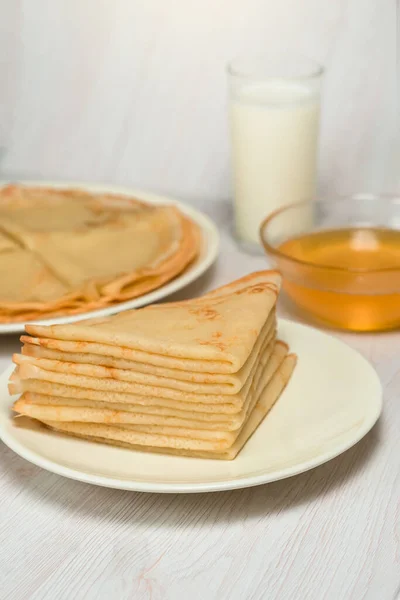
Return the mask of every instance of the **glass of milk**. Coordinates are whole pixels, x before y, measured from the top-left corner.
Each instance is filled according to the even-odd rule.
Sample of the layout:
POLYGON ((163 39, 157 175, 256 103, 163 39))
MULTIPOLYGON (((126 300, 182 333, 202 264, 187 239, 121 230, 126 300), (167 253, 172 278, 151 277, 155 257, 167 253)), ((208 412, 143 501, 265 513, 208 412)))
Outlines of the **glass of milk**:
POLYGON ((273 211, 285 205, 313 199, 316 185, 317 146, 319 125, 320 91, 323 68, 305 57, 277 55, 254 56, 236 60, 229 64, 228 69, 230 96, 230 119, 236 236, 241 246, 248 251, 259 251, 259 227, 264 218, 273 211))

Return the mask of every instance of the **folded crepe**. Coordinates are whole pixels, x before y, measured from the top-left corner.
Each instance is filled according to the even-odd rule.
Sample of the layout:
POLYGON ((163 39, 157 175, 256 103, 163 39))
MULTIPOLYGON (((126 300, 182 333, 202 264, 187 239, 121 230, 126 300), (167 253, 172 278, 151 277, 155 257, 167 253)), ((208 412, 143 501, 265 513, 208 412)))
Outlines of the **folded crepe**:
POLYGON ((39 345, 62 351, 97 354, 173 369, 206 373, 238 373, 248 358, 275 304, 282 279, 276 271, 266 271, 252 274, 195 300, 150 306, 142 309, 127 311, 106 319, 95 319, 74 324, 49 326, 27 325, 25 330, 39 340, 39 345))
POLYGON ((296 357, 291 354, 285 360, 282 367, 277 371, 263 391, 258 401, 241 430, 233 441, 224 439, 209 440, 184 438, 184 437, 139 433, 126 428, 107 425, 57 421, 49 420, 44 423, 58 432, 63 432, 94 441, 125 447, 131 449, 142 450, 193 457, 230 460, 234 459, 278 399, 290 378, 296 363, 296 357))
POLYGON ((23 345, 22 353, 13 356, 16 367, 9 384, 10 393, 23 393, 14 406, 14 411, 38 420, 55 429, 94 440, 146 450, 214 458, 233 459, 279 396, 289 380, 296 361, 285 343, 276 340, 276 323, 275 306, 281 282, 280 275, 273 270, 253 274, 213 291, 198 299, 153 306, 124 313, 105 319, 94 319, 71 325, 42 326, 30 325, 25 328, 31 336, 22 336, 23 345))
POLYGON ((281 342, 277 342, 268 361, 263 360, 263 370, 261 383, 252 393, 248 403, 241 412, 231 415, 226 415, 219 413, 206 413, 185 411, 177 409, 173 410, 164 407, 150 406, 141 406, 72 398, 67 398, 29 392, 25 392, 14 404, 14 411, 39 420, 50 420, 116 424, 126 424, 151 427, 154 432, 156 427, 182 428, 211 431, 218 430, 226 432, 240 429, 244 422, 250 401, 258 400, 261 391, 281 365, 287 354, 287 346, 281 342))
POLYGON ((3 281, 0 292, 0 322, 23 320, 53 315, 57 313, 74 314, 136 297, 158 287, 181 272, 198 254, 200 244, 199 229, 175 207, 150 205, 125 196, 97 195, 75 190, 47 190, 43 188, 24 188, 20 186, 7 186, 0 190, 0 275, 3 281))
MULTIPOLYGON (((29 365, 18 366, 10 378, 9 389, 12 394, 21 393, 26 391, 47 394, 55 393, 59 396, 80 398, 112 402, 126 403, 132 405, 159 406, 167 408, 197 412, 202 412, 227 414, 238 413, 249 403, 262 374, 265 362, 269 359, 272 353, 274 340, 272 340, 260 357, 253 371, 238 394, 222 396, 190 393, 186 393, 167 388, 156 388, 163 392, 164 396, 159 395, 151 386, 147 386, 150 391, 147 395, 136 393, 137 385, 127 382, 116 382, 112 380, 91 378, 82 378, 87 385, 71 385, 67 375, 41 370, 29 365), (123 390, 113 389, 112 384, 121 386, 123 390), (60 375, 63 379, 64 383, 57 382, 60 375), (27 369, 30 376, 25 375, 27 369), (179 392, 183 397, 176 396, 179 392)), ((71 380, 76 383, 76 379, 71 380)))
POLYGON ((272 351, 271 343, 275 337, 275 322, 267 323, 268 327, 258 340, 248 359, 237 375, 236 386, 210 383, 192 383, 163 377, 159 377, 130 370, 109 369, 102 367, 91 365, 31 358, 24 355, 14 354, 13 360, 19 367, 11 378, 13 393, 19 393, 29 389, 29 380, 40 381, 87 389, 132 394, 132 403, 135 396, 145 396, 169 399, 181 401, 212 404, 217 403, 231 403, 240 407, 247 395, 250 385, 260 366, 260 355, 266 356, 266 348, 270 355, 272 351))
MULTIPOLYGON (((185 362, 184 353, 200 358, 191 362, 200 363, 202 353, 206 358, 202 366, 203 370, 216 361, 210 361, 207 357, 222 356, 222 369, 231 361, 231 368, 241 369, 248 361, 253 351, 258 355, 260 345, 268 343, 268 333, 271 329, 269 318, 275 305, 277 288, 280 282, 275 272, 263 272, 245 278, 211 293, 198 301, 189 301, 136 310, 104 320, 65 326, 28 326, 27 330, 37 334, 56 335, 75 337, 100 336, 114 348, 121 340, 133 346, 137 339, 141 348, 156 347, 157 336, 165 350, 164 356, 159 352, 156 358, 163 359, 173 352, 180 362, 185 362), (172 350, 165 344, 167 335, 169 340, 173 339, 172 350), (174 335, 171 335, 171 309, 173 315, 174 335), (240 315, 240 319, 229 318, 233 311, 240 315), (146 331, 147 336, 137 336, 146 331)), ((248 397, 252 380, 257 371, 257 363, 251 358, 252 368, 247 371, 243 387, 235 394, 206 394, 204 389, 190 391, 135 382, 115 379, 112 372, 110 377, 96 377, 92 367, 88 367, 91 376, 71 373, 64 365, 52 371, 41 368, 22 355, 14 357, 19 366, 12 378, 10 388, 12 393, 27 391, 45 394, 57 389, 57 395, 78 397, 94 400, 109 399, 123 403, 152 405, 189 410, 192 403, 194 411, 239 413, 248 397), (72 386, 74 394, 69 390, 72 386)))
MULTIPOLYGON (((12 361, 21 366, 20 373, 23 371, 26 378, 35 378, 35 368, 56 373, 130 382, 136 382, 135 392, 153 395, 156 393, 163 397, 163 391, 157 388, 167 388, 175 390, 177 394, 168 397, 185 398, 179 393, 200 394, 236 394, 241 390, 254 371, 258 357, 275 335, 275 311, 272 311, 265 324, 248 358, 241 369, 236 374, 215 376, 208 373, 198 374, 196 380, 180 379, 184 375, 191 375, 185 371, 174 369, 165 369, 144 365, 148 370, 140 370, 143 363, 137 363, 120 359, 120 369, 116 366, 103 366, 102 358, 107 362, 107 357, 100 357, 101 362, 94 362, 96 355, 58 352, 48 355, 45 349, 30 343, 30 338, 22 335, 21 340, 26 342, 22 349, 22 355, 15 354, 12 361)), ((111 361, 119 361, 110 357, 111 361)), ((64 382, 56 379, 60 383, 64 382)))

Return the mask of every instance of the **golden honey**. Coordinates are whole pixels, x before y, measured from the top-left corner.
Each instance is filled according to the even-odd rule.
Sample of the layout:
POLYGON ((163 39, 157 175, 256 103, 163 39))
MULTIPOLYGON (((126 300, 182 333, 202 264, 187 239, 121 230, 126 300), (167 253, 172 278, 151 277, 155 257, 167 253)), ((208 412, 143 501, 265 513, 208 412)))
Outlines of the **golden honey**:
POLYGON ((287 240, 278 246, 275 258, 284 275, 284 289, 300 308, 315 316, 318 320, 335 327, 358 331, 368 331, 394 328, 400 325, 400 230, 380 228, 349 228, 344 229, 317 231, 287 240), (285 256, 290 257, 295 260, 286 259, 285 256))

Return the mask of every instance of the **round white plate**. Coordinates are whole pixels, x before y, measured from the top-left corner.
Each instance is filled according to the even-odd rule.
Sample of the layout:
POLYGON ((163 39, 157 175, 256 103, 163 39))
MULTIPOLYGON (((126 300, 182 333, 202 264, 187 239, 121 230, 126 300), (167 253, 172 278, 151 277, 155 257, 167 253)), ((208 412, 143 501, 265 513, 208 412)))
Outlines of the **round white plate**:
POLYGON ((0 377, 0 437, 8 446, 25 459, 45 469, 63 476, 97 485, 136 491, 174 493, 219 491, 253 486, 289 477, 315 467, 337 456, 358 442, 372 427, 379 417, 382 407, 380 382, 372 366, 358 353, 337 339, 317 330, 285 320, 279 320, 279 337, 289 343, 290 349, 298 354, 298 363, 290 383, 270 413, 234 461, 223 461, 160 455, 129 450, 67 437, 49 430, 24 418, 13 419, 10 409, 13 399, 7 395, 7 382, 11 368, 0 377))
MULTIPOLYGON (((198 258, 181 274, 161 287, 149 293, 129 301, 124 302, 102 309, 87 312, 76 315, 33 321, 38 324, 62 324, 74 322, 91 317, 104 317, 121 311, 139 307, 156 302, 178 291, 198 278, 210 267, 217 257, 219 245, 219 236, 217 228, 210 218, 188 205, 171 198, 133 189, 122 188, 117 186, 64 182, 46 182, 22 181, 24 185, 60 188, 77 188, 96 193, 111 193, 132 196, 153 204, 172 204, 178 207, 181 211, 192 219, 200 228, 202 236, 201 248, 198 258)), ((23 332, 25 323, 9 323, 0 325, 0 334, 6 334, 23 332)), ((9 182, 0 182, 0 186, 4 185, 9 182)))

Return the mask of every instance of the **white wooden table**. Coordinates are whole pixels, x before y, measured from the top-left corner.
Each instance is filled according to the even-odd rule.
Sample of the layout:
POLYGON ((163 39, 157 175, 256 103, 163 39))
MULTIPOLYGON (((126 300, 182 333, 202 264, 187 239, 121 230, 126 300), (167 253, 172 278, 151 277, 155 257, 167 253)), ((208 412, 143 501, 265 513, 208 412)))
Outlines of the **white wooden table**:
MULTIPOLYGON (((340 335, 351 345, 359 350, 376 366, 385 389, 384 412, 380 422, 364 440, 340 457, 312 471, 288 480, 240 491, 193 495, 160 495, 133 493, 95 487, 56 476, 31 465, 0 445, 0 600, 304 600, 392 600, 398 595, 400 580, 400 332, 378 335, 340 335)), ((211 204, 196 203, 215 218, 222 230, 221 256, 216 266, 197 283, 181 293, 180 298, 195 295, 250 271, 265 267, 265 259, 240 253, 229 235, 229 207, 223 202, 211 204)), ((17 337, 0 339, 0 365, 3 369, 19 345, 17 337)))

